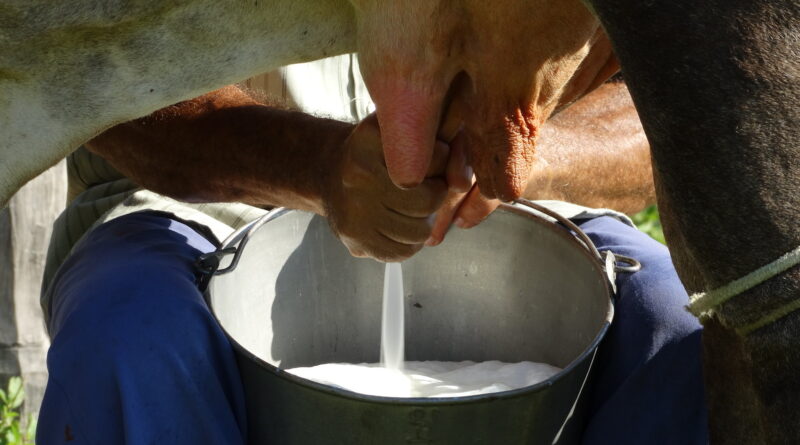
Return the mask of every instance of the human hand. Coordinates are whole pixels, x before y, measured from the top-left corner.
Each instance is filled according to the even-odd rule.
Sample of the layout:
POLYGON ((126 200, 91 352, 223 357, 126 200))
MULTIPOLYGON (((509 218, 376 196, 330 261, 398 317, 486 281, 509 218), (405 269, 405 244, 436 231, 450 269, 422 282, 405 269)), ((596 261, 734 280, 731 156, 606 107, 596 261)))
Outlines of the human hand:
POLYGON ((463 173, 469 178, 469 182, 456 187, 452 187, 436 215, 430 238, 425 243, 429 246, 435 246, 441 243, 452 224, 464 229, 473 227, 481 222, 499 206, 501 201, 497 199, 489 199, 483 196, 471 170, 468 166, 465 152, 462 142, 462 135, 460 132, 451 142, 450 159, 447 167, 453 170, 465 169, 463 173))
POLYGON ((334 166, 329 186, 323 197, 327 217, 334 231, 354 256, 363 257, 369 256, 381 261, 400 261, 409 257, 421 249, 431 237, 435 219, 435 212, 440 209, 448 193, 448 183, 463 195, 470 185, 471 172, 465 166, 465 157, 451 157, 449 145, 437 141, 424 182, 415 187, 403 190, 393 184, 386 168, 377 118, 372 114, 356 126, 344 144, 339 164, 334 166))

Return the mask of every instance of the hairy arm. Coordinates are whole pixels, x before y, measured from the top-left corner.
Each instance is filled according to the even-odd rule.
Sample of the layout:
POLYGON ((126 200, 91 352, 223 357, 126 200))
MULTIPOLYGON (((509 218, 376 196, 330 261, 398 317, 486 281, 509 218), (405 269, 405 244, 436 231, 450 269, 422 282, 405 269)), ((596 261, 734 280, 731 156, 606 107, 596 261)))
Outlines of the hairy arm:
POLYGON ((102 156, 124 174, 143 187, 180 200, 194 202, 217 202, 238 201, 258 206, 284 206, 325 214, 325 207, 321 197, 332 173, 339 164, 341 147, 353 128, 350 124, 260 104, 235 86, 229 86, 194 99, 159 110, 149 116, 113 127, 86 144, 87 148, 102 156))
POLYGON ((422 248, 430 233, 431 216, 439 208, 447 190, 445 166, 448 158, 447 145, 438 144, 427 176, 422 183, 411 189, 400 189, 392 184, 385 167, 377 122, 374 116, 354 125, 263 105, 235 87, 227 87, 192 100, 173 105, 144 118, 114 127, 88 143, 88 148, 106 158, 120 171, 144 187, 180 200, 197 202, 238 201, 259 206, 280 206, 311 211, 327 217, 334 231, 354 256, 368 256, 385 261, 398 261, 409 257, 422 248))
POLYGON ((542 128, 536 154, 537 158, 524 197, 531 199, 552 199, 568 201, 591 207, 606 207, 629 213, 634 213, 655 202, 655 196, 648 144, 636 111, 624 83, 611 82, 605 84, 550 119, 542 128))

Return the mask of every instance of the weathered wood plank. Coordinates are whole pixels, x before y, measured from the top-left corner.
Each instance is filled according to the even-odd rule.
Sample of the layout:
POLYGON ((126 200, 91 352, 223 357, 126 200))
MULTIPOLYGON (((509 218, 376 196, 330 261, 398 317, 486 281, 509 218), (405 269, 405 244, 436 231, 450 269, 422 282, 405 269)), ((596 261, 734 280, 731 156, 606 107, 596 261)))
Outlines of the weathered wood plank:
POLYGON ((25 380, 27 398, 25 410, 29 412, 37 412, 43 393, 47 376, 45 359, 49 341, 44 325, 39 301, 41 282, 53 221, 64 208, 66 197, 66 173, 65 164, 63 161, 24 186, 11 200, 8 207, 0 212, 0 383, 4 384, 8 377, 20 374, 25 380))

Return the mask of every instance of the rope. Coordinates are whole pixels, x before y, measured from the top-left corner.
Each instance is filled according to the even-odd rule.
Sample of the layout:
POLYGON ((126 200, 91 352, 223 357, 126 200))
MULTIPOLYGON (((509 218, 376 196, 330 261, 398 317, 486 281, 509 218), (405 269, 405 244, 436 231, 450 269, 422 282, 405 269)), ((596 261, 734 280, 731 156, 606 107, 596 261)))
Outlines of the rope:
POLYGON ((790 301, 790 302, 785 305, 769 313, 757 321, 740 328, 736 328, 736 332, 741 336, 745 336, 758 329, 772 323, 798 309, 800 309, 800 299, 790 301))
MULTIPOLYGON (((731 298, 744 292, 800 263, 800 246, 780 257, 774 261, 750 273, 719 288, 703 293, 697 293, 692 295, 687 309, 698 318, 705 319, 712 315, 714 308, 724 303, 731 298)), ((764 326, 800 308, 800 300, 789 303, 769 313, 761 319, 741 329, 747 333, 764 326)))

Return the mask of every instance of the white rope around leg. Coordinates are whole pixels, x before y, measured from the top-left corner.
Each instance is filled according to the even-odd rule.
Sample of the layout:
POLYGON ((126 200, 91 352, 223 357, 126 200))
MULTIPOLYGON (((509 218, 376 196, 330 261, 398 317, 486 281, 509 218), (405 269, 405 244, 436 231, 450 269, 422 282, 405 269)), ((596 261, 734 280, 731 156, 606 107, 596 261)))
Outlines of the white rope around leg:
MULTIPOLYGON (((710 317, 713 313, 714 309, 731 298, 742 293, 800 263, 800 246, 780 257, 774 261, 750 273, 719 288, 703 293, 697 293, 692 295, 687 309, 695 316, 702 319, 710 317)), ((794 300, 769 313, 757 321, 740 329, 740 333, 746 334, 770 323, 800 308, 800 302, 794 300)))

